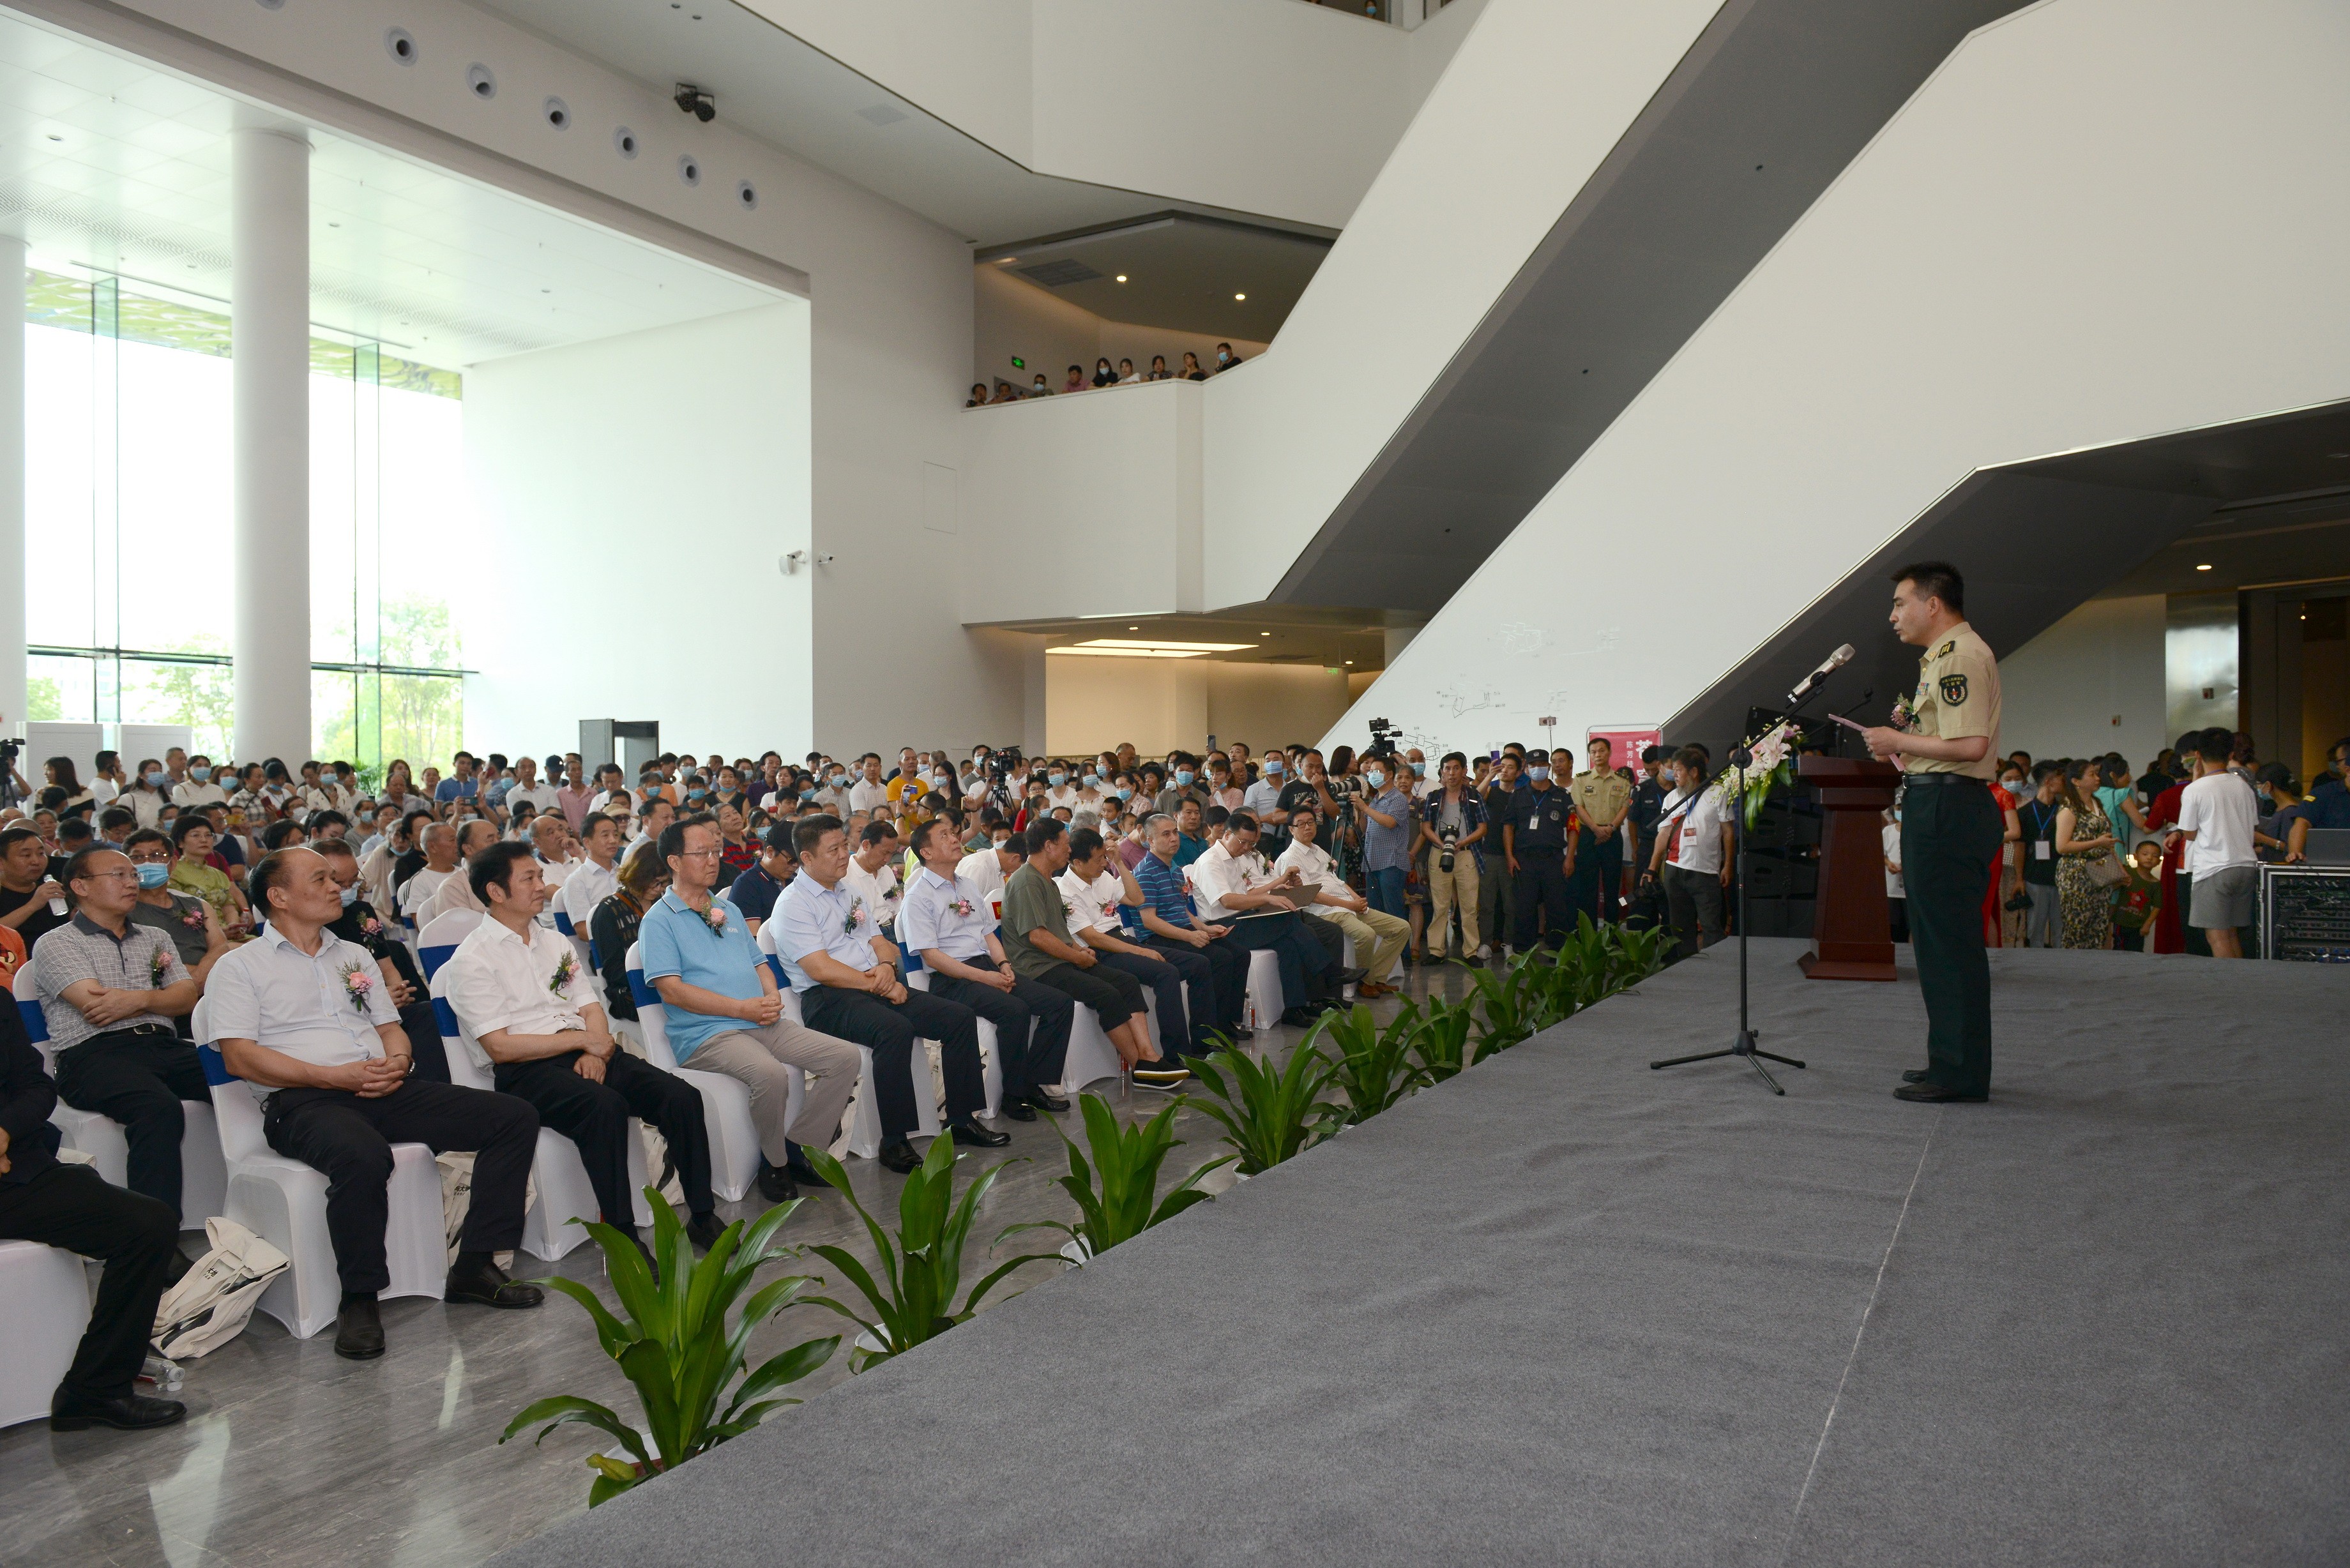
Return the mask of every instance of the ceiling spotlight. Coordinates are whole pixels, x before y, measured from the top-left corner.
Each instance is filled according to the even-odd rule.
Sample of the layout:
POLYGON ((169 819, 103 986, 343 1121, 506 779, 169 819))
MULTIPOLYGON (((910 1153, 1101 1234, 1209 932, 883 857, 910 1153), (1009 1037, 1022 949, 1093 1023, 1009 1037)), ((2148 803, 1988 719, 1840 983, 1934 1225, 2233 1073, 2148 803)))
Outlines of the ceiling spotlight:
POLYGON ((2195 569, 2200 572, 2208 572, 2213 569, 2212 564, 2198 564, 2195 569))
POLYGON ((1351 667, 1355 661, 1348 659, 1345 660, 1345 664, 1351 667))
POLYGON ((681 82, 676 85, 672 99, 681 111, 692 115, 702 123, 708 123, 714 119, 716 113, 713 96, 708 91, 691 84, 681 82))
POLYGON ((1264 632, 1260 632, 1259 636, 1262 638, 1269 638, 1272 634, 1268 631, 1264 632))
POLYGON ((1244 301, 1247 297, 1246 293, 1235 293, 1233 297, 1237 301, 1244 301))
POLYGON ((1116 283, 1124 284, 1128 281, 1128 275, 1116 275, 1116 283))
POLYGON ((1128 629, 1130 631, 1135 631, 1139 629, 1139 626, 1130 624, 1128 629))

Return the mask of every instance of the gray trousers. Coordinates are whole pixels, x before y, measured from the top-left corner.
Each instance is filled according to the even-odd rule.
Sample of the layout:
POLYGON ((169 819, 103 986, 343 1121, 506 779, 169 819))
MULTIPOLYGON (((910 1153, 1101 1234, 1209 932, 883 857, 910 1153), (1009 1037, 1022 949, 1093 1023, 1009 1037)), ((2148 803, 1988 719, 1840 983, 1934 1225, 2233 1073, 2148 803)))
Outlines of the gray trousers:
POLYGON ((805 1028, 785 1015, 764 1026, 743 1025, 708 1037, 681 1065, 733 1077, 746 1085, 764 1157, 771 1166, 783 1167, 787 1159, 786 1139, 816 1149, 827 1149, 839 1132, 843 1112, 858 1084, 862 1060, 855 1044, 805 1028), (799 1067, 805 1075, 805 1094, 798 1118, 787 1120, 788 1067, 799 1067))
POLYGON ((2026 882, 2023 886, 2031 906, 2026 914, 2025 945, 2029 947, 2055 948, 2062 946, 2063 926, 2059 888, 2054 885, 2026 882))

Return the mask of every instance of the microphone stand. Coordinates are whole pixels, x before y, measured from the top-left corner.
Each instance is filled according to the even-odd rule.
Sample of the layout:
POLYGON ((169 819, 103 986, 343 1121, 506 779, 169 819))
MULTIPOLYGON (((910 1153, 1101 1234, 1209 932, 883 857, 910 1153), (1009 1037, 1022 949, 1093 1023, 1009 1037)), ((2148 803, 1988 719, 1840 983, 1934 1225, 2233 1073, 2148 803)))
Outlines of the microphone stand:
MULTIPOLYGON (((1743 827, 1746 812, 1746 771, 1754 760, 1749 743, 1742 741, 1729 753, 1726 767, 1703 787, 1708 789, 1735 771, 1738 784, 1731 815, 1733 832, 1732 862, 1737 888, 1737 937, 1739 951, 1739 1024, 1732 1044, 1723 1049, 1651 1062, 1651 1070, 1726 1057, 1742 1058, 1773 1095, 1784 1096, 1785 1091, 1762 1064, 1765 1060, 1803 1070, 1806 1063, 1758 1049, 1759 1033, 1751 1027, 1750 1017, 1747 884, 1743 827)), ((1793 694, 1780 722, 1798 711, 1825 682, 1814 680, 1808 691, 1793 694)), ((1701 788, 1675 815, 1687 811, 1704 794, 1701 788)))

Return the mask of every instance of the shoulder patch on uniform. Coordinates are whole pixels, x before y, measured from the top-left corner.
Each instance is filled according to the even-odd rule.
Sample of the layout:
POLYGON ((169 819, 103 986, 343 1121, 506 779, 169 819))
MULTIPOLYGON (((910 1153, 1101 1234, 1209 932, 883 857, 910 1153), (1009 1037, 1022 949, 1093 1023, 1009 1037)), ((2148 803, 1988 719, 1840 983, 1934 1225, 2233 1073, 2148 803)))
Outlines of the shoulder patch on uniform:
POLYGON ((1955 651, 1957 646, 1955 639, 1947 641, 1938 649, 1934 652, 1930 657, 1938 659, 1949 656, 1955 651))
POLYGON ((1953 707, 1964 705, 1968 691, 1968 677, 1963 673, 1953 673, 1941 676, 1939 684, 1939 695, 1944 705, 1953 707))

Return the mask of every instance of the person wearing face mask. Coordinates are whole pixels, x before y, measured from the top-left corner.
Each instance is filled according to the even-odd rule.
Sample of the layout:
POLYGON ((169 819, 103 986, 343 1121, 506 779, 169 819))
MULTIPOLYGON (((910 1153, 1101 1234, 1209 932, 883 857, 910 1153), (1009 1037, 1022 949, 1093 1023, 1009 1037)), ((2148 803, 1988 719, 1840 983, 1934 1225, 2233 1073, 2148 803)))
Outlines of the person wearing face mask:
POLYGON ((1374 753, 1366 758, 1362 774, 1366 791, 1359 803, 1365 826, 1363 855, 1370 908, 1401 921, 1409 921, 1405 890, 1410 866, 1410 848, 1416 827, 1410 797, 1399 776, 1398 759, 1390 753, 1374 753))
POLYGON ((1114 370, 1108 358, 1101 358, 1097 361, 1090 384, 1097 389, 1116 384, 1118 379, 1118 372, 1114 370))
POLYGON ((340 840, 322 839, 311 846, 327 859, 341 901, 340 914, 326 929, 334 935, 364 950, 375 963, 388 996, 415 1049, 416 1076, 432 1082, 451 1082, 440 1030, 425 984, 407 945, 400 938, 398 923, 382 916, 365 896, 357 860, 340 840))
POLYGON ((169 938, 201 993, 213 964, 232 948, 224 929, 203 899, 169 888, 171 868, 176 856, 168 836, 156 829, 135 830, 121 846, 134 868, 139 892, 128 917, 132 923, 154 928, 169 938))
POLYGON ((1518 794, 1503 826, 1504 858, 1514 878, 1517 924, 1513 943, 1521 952, 1533 949, 1539 917, 1546 926, 1545 940, 1554 947, 1562 946, 1574 927, 1568 857, 1572 805, 1565 789, 1553 780, 1548 755, 1536 753, 1527 772, 1528 787, 1518 794))
POLYGON ((1045 375, 1040 371, 1033 379, 1027 396, 1033 398, 1045 398, 1054 395, 1053 389, 1048 384, 1045 375))
POLYGON ((1236 354, 1229 342, 1219 342, 1216 348, 1216 374, 1221 374, 1237 367, 1244 361, 1236 354))
POLYGON ((1240 808, 1250 813, 1263 824, 1286 823, 1286 814, 1280 812, 1278 804, 1281 788, 1285 780, 1286 759, 1279 751, 1265 753, 1258 777, 1244 788, 1240 808))
POLYGON ((1167 785, 1157 793, 1153 805, 1154 811, 1172 815, 1179 812, 1181 803, 1187 799, 1199 801, 1203 811, 1206 804, 1197 784, 1198 759, 1187 752, 1170 753, 1165 772, 1167 785))
POLYGON ((1045 775, 1047 808, 1067 807, 1074 811, 1078 804, 1079 789, 1073 778, 1069 765, 1063 762, 1055 761, 1048 763, 1045 775))
POLYGON ((169 774, 162 763, 153 758, 141 761, 129 785, 119 798, 120 805, 132 811, 140 829, 158 826, 163 807, 169 803, 169 774))
POLYGON ((199 753, 189 757, 186 780, 172 788, 172 802, 185 810, 190 807, 218 804, 225 805, 228 798, 227 793, 213 779, 213 772, 208 757, 199 753))

